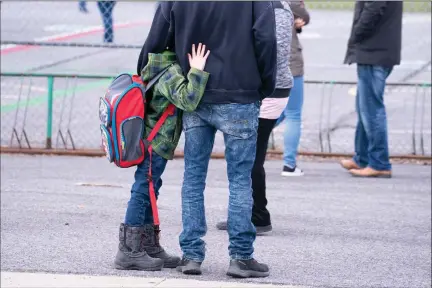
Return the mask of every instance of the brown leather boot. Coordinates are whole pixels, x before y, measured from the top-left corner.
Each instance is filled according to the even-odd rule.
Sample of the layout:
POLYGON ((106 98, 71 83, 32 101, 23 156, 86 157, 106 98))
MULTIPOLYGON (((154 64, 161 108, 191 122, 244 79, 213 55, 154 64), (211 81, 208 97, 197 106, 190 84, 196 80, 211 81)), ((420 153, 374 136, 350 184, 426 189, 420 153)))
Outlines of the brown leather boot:
POLYGON ((356 162, 351 159, 344 159, 343 161, 342 159, 340 163, 343 168, 347 170, 356 169, 361 169, 361 167, 359 167, 356 163, 356 162))
POLYGON ((376 178, 391 178, 392 176, 392 174, 390 170, 386 171, 382 171, 376 170, 370 167, 365 167, 367 168, 359 169, 352 169, 348 171, 355 177, 376 178))
POLYGON ((179 264, 181 260, 180 257, 168 254, 160 244, 159 239, 160 241, 160 231, 155 226, 151 224, 144 225, 144 238, 142 244, 143 249, 146 251, 149 256, 160 259, 164 261, 164 268, 176 268, 179 264))

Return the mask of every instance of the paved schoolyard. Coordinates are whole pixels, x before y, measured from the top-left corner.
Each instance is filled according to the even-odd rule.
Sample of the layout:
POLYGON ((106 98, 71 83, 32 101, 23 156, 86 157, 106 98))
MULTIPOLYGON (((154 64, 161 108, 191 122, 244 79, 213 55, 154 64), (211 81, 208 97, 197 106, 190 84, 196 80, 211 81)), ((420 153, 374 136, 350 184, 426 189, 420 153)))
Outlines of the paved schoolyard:
MULTIPOLYGON (((86 33, 101 25, 101 18, 94 2, 89 2, 90 14, 79 13, 77 2, 57 1, 45 2, 3 1, 1 12, 1 24, 2 40, 42 40, 50 37, 59 43, 67 42, 101 44, 102 30, 91 33, 86 33)), ((139 49, 122 49, 62 47, 36 47, 32 49, 1 53, 1 72, 24 72, 90 74, 116 74, 127 71, 135 71, 139 49)), ((305 61, 305 79, 320 81, 356 81, 355 67, 344 65, 343 61, 352 20, 352 11, 310 10, 311 22, 299 36, 302 42, 305 61)), ((333 152, 348 153, 353 151, 354 126, 356 121, 353 86, 328 85, 325 90, 322 85, 309 85, 305 86, 305 100, 303 112, 303 128, 300 149, 306 151, 321 151, 318 130, 332 130, 331 147, 333 152)), ((99 97, 104 93, 110 81, 90 80, 80 80, 75 84, 73 80, 55 79, 53 131, 55 145, 59 127, 66 133, 71 106, 73 114, 70 128, 77 148, 96 148, 100 145, 99 128, 97 113, 99 97), (60 124, 62 107, 65 107, 63 119, 60 124)), ((426 155, 431 155, 431 104, 430 89, 398 88, 388 91, 385 98, 389 122, 390 153, 395 154, 412 154, 412 129, 416 131, 416 152, 419 153, 422 140, 426 155), (420 138, 422 128, 424 137, 420 138)), ((45 144, 47 79, 24 79, 21 102, 17 104, 21 84, 19 78, 1 77, 1 145, 9 145, 16 112, 18 108, 17 128, 19 132, 25 115, 26 98, 30 90, 29 103, 25 125, 32 147, 39 147, 45 144)), ((402 62, 392 73, 388 82, 430 82, 431 74, 430 64, 431 58, 431 13, 406 13, 404 15, 402 62), (417 37, 420 30, 422 37, 417 37)), ((115 27, 115 44, 141 45, 145 42, 156 5, 151 2, 122 2, 117 3, 113 11, 115 27)), ((282 127, 274 131, 277 146, 282 147, 282 127)), ((216 150, 223 151, 223 139, 219 133, 216 139, 216 150)), ((323 134, 323 150, 328 151, 327 135, 323 134)))
MULTIPOLYGON (((431 167, 416 165, 394 165, 394 179, 359 179, 351 177, 334 162, 301 162, 307 176, 300 178, 284 178, 280 176, 281 161, 267 161, 269 206, 273 219, 274 230, 271 236, 257 237, 255 257, 271 265, 270 278, 248 280, 257 283, 267 283, 327 287, 430 287, 431 271, 431 167)), ((134 170, 115 168, 102 158, 2 155, 1 161, 1 271, 14 271, 131 276, 157 278, 186 278, 173 270, 152 273, 119 271, 113 269, 112 263, 117 247, 118 224, 123 218, 134 170)), ((228 199, 226 165, 223 160, 211 160, 205 196, 208 233, 205 239, 207 243, 207 257, 203 265, 204 275, 193 278, 205 281, 234 281, 225 275, 228 263, 227 233, 215 230, 215 223, 225 218, 228 199)), ((159 202, 163 235, 162 242, 168 250, 179 253, 178 236, 181 230, 180 195, 183 170, 183 159, 177 159, 168 164, 159 202)))

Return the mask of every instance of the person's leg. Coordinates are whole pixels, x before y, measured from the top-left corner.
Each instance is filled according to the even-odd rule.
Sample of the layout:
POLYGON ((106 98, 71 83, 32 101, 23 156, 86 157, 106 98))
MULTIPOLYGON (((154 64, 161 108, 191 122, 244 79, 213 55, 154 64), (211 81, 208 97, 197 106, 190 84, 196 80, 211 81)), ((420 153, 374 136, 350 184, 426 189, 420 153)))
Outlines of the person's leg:
POLYGON ((264 167, 268 146, 268 144, 271 132, 277 120, 275 119, 267 119, 259 118, 258 132, 257 139, 256 155, 252 171, 252 183, 253 197, 252 222, 255 226, 257 231, 257 234, 271 231, 271 221, 270 214, 266 207, 267 206, 266 189, 266 175, 264 167))
POLYGON ((359 64, 357 67, 358 81, 357 85, 356 104, 356 110, 358 118, 357 123, 355 134, 355 154, 353 160, 358 167, 366 167, 368 163, 368 151, 367 153, 368 145, 368 140, 367 136, 361 115, 361 111, 360 102, 364 102, 364 100, 367 96, 368 90, 368 85, 369 81, 367 77, 364 77, 364 71, 362 71, 366 68, 359 64))
MULTIPOLYGON (((119 235, 119 249, 116 256, 115 265, 117 269, 136 270, 160 270, 164 264, 164 260, 150 257, 144 248, 143 236, 147 233, 146 225, 153 225, 153 218, 151 208, 149 193, 149 185, 147 177, 150 164, 150 157, 146 157, 144 161, 136 167, 135 180, 131 190, 131 195, 126 212, 124 224, 121 224, 119 235)), ((159 181, 168 161, 154 153, 152 154, 152 172, 155 183, 159 181)), ((160 186, 154 190, 159 190, 160 186)))
POLYGON ((363 65, 358 65, 359 73, 359 81, 365 85, 361 85, 359 104, 360 112, 360 116, 367 136, 368 142, 367 148, 368 154, 368 167, 378 171, 391 171, 391 165, 389 159, 387 128, 387 122, 384 101, 384 97, 385 83, 387 78, 393 69, 379 66, 363 65))
POLYGON ((88 13, 87 6, 87 2, 85 1, 79 1, 79 9, 81 12, 88 13))
MULTIPOLYGON (((143 226, 147 224, 153 224, 153 216, 150 202, 148 176, 150 157, 147 156, 143 162, 137 166, 135 174, 135 180, 131 190, 131 195, 126 212, 125 219, 125 224, 129 226, 143 226)), ((159 191, 162 184, 161 176, 165 169, 167 162, 168 161, 153 152, 152 159, 152 175, 154 183, 156 183, 155 190, 156 197, 158 197, 159 191)))
POLYGON ((183 230, 179 237, 179 241, 183 256, 182 264, 177 269, 186 274, 201 274, 200 265, 205 257, 205 243, 202 239, 207 232, 207 228, 205 216, 204 197, 205 184, 209 162, 214 143, 216 129, 209 122, 211 115, 211 108, 207 105, 200 105, 195 112, 185 112, 183 116, 183 128, 185 137, 184 156, 185 169, 182 190, 182 216, 183 230))
MULTIPOLYGON (((150 198, 148 193, 142 197, 136 197, 144 200, 144 204, 137 203, 131 207, 139 205, 144 208, 144 228, 142 246, 147 254, 153 258, 163 259, 165 268, 176 268, 180 261, 179 257, 167 253, 160 243, 160 234, 161 232, 158 227, 153 224, 153 217, 152 208, 150 204, 150 198)), ((161 176, 166 166, 167 161, 154 152, 152 154, 152 175, 156 199, 158 199, 160 189, 163 183, 161 176), (159 173, 158 171, 163 171, 159 173)), ((145 184, 136 181, 132 187, 133 192, 144 188, 138 186, 145 184)), ((133 218, 133 208, 130 213, 126 213, 126 217, 125 223, 128 223, 128 218, 133 218)), ((141 179, 141 174, 137 176, 141 179)), ((147 180, 147 187, 148 185, 148 178, 147 180)))
POLYGON ((301 133, 301 122, 304 91, 304 83, 303 76, 295 76, 293 88, 291 90, 287 106, 284 112, 285 118, 284 145, 284 169, 282 173, 283 176, 299 176, 304 174, 298 167, 296 170, 296 159, 301 133))
MULTIPOLYGON (((256 149, 256 155, 251 175, 252 181, 253 199, 252 222, 256 228, 257 235, 271 231, 271 225, 270 214, 266 207, 267 203, 266 194, 266 184, 264 164, 267 152, 268 144, 271 132, 277 120, 275 119, 267 119, 259 118, 258 131, 256 149)), ((227 224, 226 220, 221 222, 217 223, 217 228, 220 230, 227 230, 227 224)))
POLYGON ((255 160, 259 109, 259 103, 253 103, 249 104, 229 104, 213 105, 214 109, 214 122, 217 129, 223 132, 225 144, 225 156, 227 163, 227 170, 229 186, 228 223, 227 227, 229 236, 229 253, 231 260, 227 275, 237 277, 264 277, 269 275, 268 267, 255 261, 253 257, 254 250, 253 245, 256 234, 255 226, 251 222, 253 201, 252 192, 252 181, 251 177, 252 169, 255 160))
POLYGON ((113 8, 117 2, 113 1, 98 1, 97 4, 99 9, 102 16, 103 23, 104 27, 104 42, 110 43, 113 42, 113 21, 112 14, 113 8))
POLYGON ((274 128, 280 125, 280 123, 284 122, 285 118, 285 111, 283 111, 280 116, 276 121, 276 122, 274 126, 274 128))

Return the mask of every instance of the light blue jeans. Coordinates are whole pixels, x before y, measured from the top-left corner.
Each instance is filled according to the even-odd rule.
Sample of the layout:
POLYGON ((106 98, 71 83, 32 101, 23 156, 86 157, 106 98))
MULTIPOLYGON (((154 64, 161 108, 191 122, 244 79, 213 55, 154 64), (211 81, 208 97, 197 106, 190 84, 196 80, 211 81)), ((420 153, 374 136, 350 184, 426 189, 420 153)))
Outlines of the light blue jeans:
POLYGON ((297 152, 299 144, 301 133, 301 122, 302 112, 304 93, 304 80, 303 76, 294 76, 294 84, 291 90, 287 106, 275 125, 279 125, 283 121, 285 121, 284 142, 284 153, 283 155, 284 165, 293 168, 296 166, 296 162, 297 152))
POLYGON ((205 257, 205 243, 202 239, 207 231, 204 202, 204 194, 208 167, 217 129, 223 133, 225 145, 225 158, 227 162, 227 173, 229 184, 228 220, 229 252, 231 259, 247 260, 253 257, 253 245, 256 235, 256 230, 251 221, 253 203, 251 174, 255 158, 259 109, 259 102, 249 104, 200 104, 194 112, 185 112, 183 116, 183 127, 185 138, 184 155, 185 167, 182 191, 182 214, 183 230, 179 238, 180 245, 184 258, 202 263, 205 257))

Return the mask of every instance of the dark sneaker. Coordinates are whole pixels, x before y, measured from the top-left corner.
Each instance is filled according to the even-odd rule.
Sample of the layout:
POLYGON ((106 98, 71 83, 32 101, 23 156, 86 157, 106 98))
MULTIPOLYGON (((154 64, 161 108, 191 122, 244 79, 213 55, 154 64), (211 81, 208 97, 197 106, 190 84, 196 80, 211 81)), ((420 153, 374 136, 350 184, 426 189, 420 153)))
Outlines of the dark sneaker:
POLYGON ((225 221, 221 221, 220 223, 219 221, 216 225, 216 228, 219 230, 227 230, 227 222, 225 221))
POLYGON ((254 258, 249 260, 231 260, 227 275, 232 277, 239 278, 265 277, 269 276, 269 270, 268 265, 257 262, 254 258))
POLYGON ((289 167, 285 165, 284 164, 283 170, 281 174, 283 176, 289 177, 292 176, 303 176, 304 174, 304 173, 301 169, 296 166, 293 168, 289 167))
MULTIPOLYGON (((272 225, 268 225, 264 226, 255 226, 256 230, 256 232, 257 236, 263 235, 272 231, 272 225)), ((219 230, 227 230, 227 223, 226 221, 222 221, 222 222, 217 223, 216 228, 219 230)))
POLYGON ((183 258, 180 263, 177 267, 176 269, 177 271, 187 275, 200 275, 202 274, 201 267, 201 262, 198 262, 184 258, 183 258))
POLYGON ((167 253, 164 248, 160 244, 160 230, 155 225, 149 224, 144 226, 142 248, 150 257, 154 258, 158 258, 164 261, 164 268, 176 268, 180 261, 180 257, 167 253))
POLYGON ((272 230, 272 225, 267 225, 265 226, 255 226, 256 228, 256 232, 257 236, 264 235, 271 232, 272 230))

